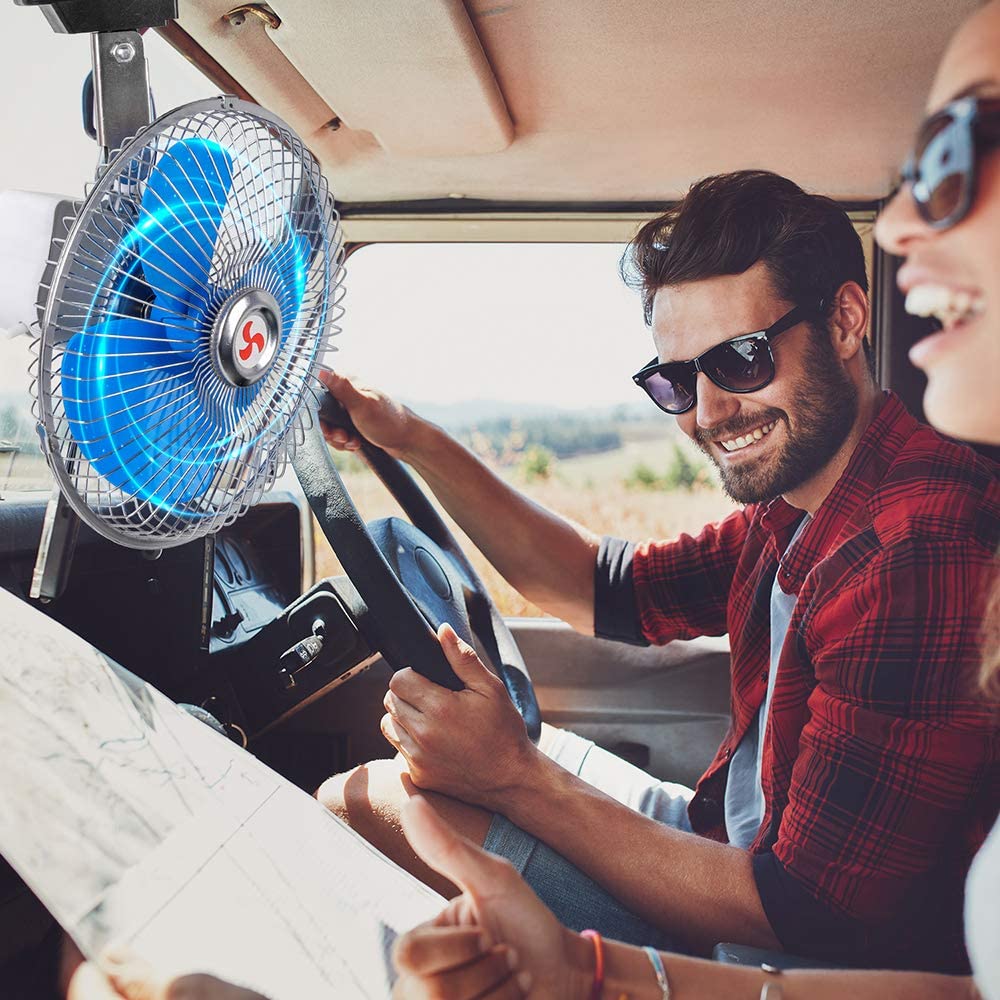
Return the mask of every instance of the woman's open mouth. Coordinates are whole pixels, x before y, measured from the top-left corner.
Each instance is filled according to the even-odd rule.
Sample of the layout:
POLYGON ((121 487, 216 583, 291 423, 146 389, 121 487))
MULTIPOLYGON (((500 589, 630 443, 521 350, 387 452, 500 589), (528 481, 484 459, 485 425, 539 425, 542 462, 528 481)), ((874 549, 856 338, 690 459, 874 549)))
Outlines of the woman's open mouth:
POLYGON ((940 350, 946 349, 954 334, 960 333, 985 310, 985 301, 982 295, 976 291, 928 283, 913 286, 906 295, 905 308, 908 314, 936 320, 940 327, 919 340, 912 347, 909 354, 911 362, 922 369, 929 359, 940 350))

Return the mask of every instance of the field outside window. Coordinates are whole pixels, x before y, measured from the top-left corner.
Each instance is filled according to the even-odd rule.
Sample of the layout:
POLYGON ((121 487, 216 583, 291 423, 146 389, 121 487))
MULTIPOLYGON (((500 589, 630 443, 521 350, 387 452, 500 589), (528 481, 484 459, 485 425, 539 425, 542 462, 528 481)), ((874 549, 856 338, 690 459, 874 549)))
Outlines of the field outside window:
MULTIPOLYGON (((624 286, 617 272, 622 246, 530 244, 397 244, 364 247, 349 259, 343 328, 330 366, 386 391, 457 436, 504 477, 541 504, 598 532, 637 540, 674 537, 725 516, 735 506, 721 491, 708 459, 633 384, 629 376, 655 353, 637 295, 624 286)), ((358 458, 340 453, 337 461, 349 490, 366 520, 402 513, 358 458)), ((492 569, 461 532, 456 532, 505 615, 541 615, 492 569)), ((317 532, 317 576, 342 572, 324 539, 317 532)))

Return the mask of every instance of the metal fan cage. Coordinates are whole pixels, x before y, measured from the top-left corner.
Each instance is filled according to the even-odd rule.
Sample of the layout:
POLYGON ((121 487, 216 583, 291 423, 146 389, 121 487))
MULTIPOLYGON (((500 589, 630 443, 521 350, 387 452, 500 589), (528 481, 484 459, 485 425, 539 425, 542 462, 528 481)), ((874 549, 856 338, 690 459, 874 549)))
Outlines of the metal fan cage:
MULTIPOLYGON (((317 370, 342 313, 343 248, 340 224, 328 186, 313 155, 281 120, 253 104, 225 97, 191 104, 164 115, 123 146, 100 173, 73 222, 54 267, 51 284, 41 290, 44 310, 33 373, 35 410, 46 455, 61 491, 81 519, 107 538, 136 549, 162 549, 214 532, 243 514, 279 476, 310 422, 317 370), (164 406, 150 410, 141 428, 144 470, 123 487, 97 441, 77 441, 80 431, 67 414, 66 385, 80 393, 81 380, 67 376, 82 345, 121 318, 140 324, 148 321, 149 297, 135 278, 140 241, 135 236, 148 179, 169 149, 190 138, 218 145, 232 161, 232 184, 210 254, 210 265, 189 393, 165 392, 164 406), (244 289, 268 286, 268 276, 261 261, 290 232, 305 251, 301 269, 301 300, 265 375, 253 386, 231 385, 209 358, 212 322, 223 302, 244 289), (156 442, 176 432, 177 410, 210 414, 227 433, 204 457, 204 440, 187 455, 175 447, 166 455, 156 442), (164 499, 156 484, 169 474, 183 486, 164 499), (185 475, 196 483, 185 496, 185 475)), ((104 413, 128 400, 101 399, 104 413)), ((128 350, 127 337, 116 340, 115 351, 128 350)), ((190 336, 190 328, 178 319, 178 329, 190 336)), ((156 274, 145 279, 155 292, 156 274)))

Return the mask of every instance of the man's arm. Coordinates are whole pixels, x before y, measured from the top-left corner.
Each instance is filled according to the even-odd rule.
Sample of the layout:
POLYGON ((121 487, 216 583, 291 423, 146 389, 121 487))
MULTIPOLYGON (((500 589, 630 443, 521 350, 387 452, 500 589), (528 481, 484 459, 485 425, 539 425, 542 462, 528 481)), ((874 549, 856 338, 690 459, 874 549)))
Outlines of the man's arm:
MULTIPOLYGON (((556 765, 527 741, 524 725, 501 684, 482 665, 474 653, 446 627, 438 632, 446 655, 466 688, 460 692, 445 691, 408 669, 392 677, 381 730, 406 760, 414 784, 502 814, 554 847, 639 915, 682 936, 694 946, 709 948, 720 940, 734 939, 767 947, 777 946, 755 888, 751 859, 746 852, 664 827, 614 801, 556 765)), ((746 509, 704 529, 696 539, 686 535, 669 544, 641 546, 634 563, 639 589, 628 594, 621 617, 632 619, 644 638, 656 642, 725 632, 727 596, 747 537, 752 511, 746 509)))
MULTIPOLYGON (((474 997, 529 996, 584 998, 592 993, 595 971, 593 943, 561 926, 511 865, 456 835, 426 803, 414 798, 403 810, 401 825, 418 856, 462 891, 435 920, 417 927, 397 941, 393 958, 399 975, 393 996, 399 1000, 432 996, 447 1000, 470 1000, 474 997), (514 975, 520 990, 509 990, 514 975)), ((756 1000, 778 984, 784 1000, 911 1000, 980 1000, 970 978, 914 972, 794 970, 784 973, 777 982, 760 968, 707 961, 673 953, 660 955, 671 996, 679 1000, 756 1000)), ((647 956, 640 948, 606 939, 603 944, 605 971, 603 996, 650 1000, 664 996, 647 956)))
POLYGON ((768 922, 754 880, 750 852, 670 827, 648 818, 609 797, 536 751, 537 759, 519 774, 517 785, 498 797, 493 808, 546 843, 555 844, 564 856, 647 922, 673 931, 696 952, 707 953, 720 941, 735 940, 765 949, 781 948, 768 922))
MULTIPOLYGON (((346 407, 359 433, 415 469, 461 528, 512 586, 533 603, 566 621, 581 633, 592 634, 594 610, 594 571, 599 539, 590 532, 535 503, 502 480, 469 451, 442 430, 377 391, 367 389, 331 372, 321 376, 329 391, 346 407)), ((359 442, 342 430, 326 428, 328 443, 343 450, 356 450, 359 442)))
POLYGON ((657 926, 669 928, 695 948, 707 950, 720 941, 733 939, 767 948, 780 947, 763 912, 748 852, 666 827, 613 800, 552 761, 526 738, 524 726, 500 681, 483 666, 474 652, 445 625, 438 633, 447 658, 466 688, 458 692, 445 691, 409 669, 394 674, 385 702, 388 712, 381 723, 384 735, 405 757, 413 783, 504 814, 519 826, 553 846, 636 913, 657 926))
POLYGON ((819 683, 811 698, 774 850, 756 856, 663 827, 618 804, 553 764, 526 740, 523 726, 498 683, 451 633, 440 634, 446 654, 468 690, 448 693, 408 670, 392 678, 383 730, 407 760, 414 783, 496 811, 551 845, 637 913, 702 947, 727 938, 795 951, 826 941, 832 952, 856 952, 872 934, 875 947, 892 925, 886 913, 903 914, 907 900, 972 819, 971 807, 996 759, 995 714, 974 692, 981 598, 994 569, 990 548, 952 539, 901 544, 829 581, 831 599, 809 616, 802 633, 819 683))

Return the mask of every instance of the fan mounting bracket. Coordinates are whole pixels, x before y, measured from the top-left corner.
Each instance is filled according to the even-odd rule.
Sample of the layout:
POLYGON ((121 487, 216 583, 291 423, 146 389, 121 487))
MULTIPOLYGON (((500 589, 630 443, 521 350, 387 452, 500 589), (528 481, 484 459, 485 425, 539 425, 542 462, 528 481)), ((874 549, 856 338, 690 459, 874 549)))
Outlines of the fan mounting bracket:
POLYGON ((78 535, 80 522, 61 490, 56 487, 47 505, 29 592, 31 599, 47 603, 60 597, 67 584, 78 535))
POLYGON ((102 148, 102 162, 106 163, 111 154, 151 121, 151 110, 147 63, 145 58, 142 37, 137 31, 93 32, 91 42, 95 99, 95 125, 98 142, 102 148))

